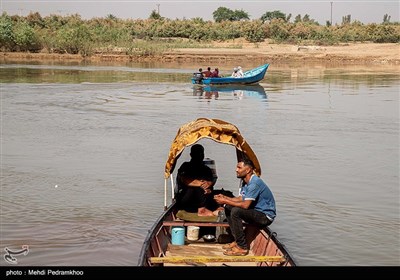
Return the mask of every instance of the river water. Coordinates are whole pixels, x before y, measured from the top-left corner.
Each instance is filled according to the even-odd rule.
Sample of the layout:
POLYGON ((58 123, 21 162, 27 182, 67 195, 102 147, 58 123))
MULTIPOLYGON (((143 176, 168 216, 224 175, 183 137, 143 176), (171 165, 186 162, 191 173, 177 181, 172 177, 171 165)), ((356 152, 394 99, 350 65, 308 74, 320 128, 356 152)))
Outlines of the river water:
MULTIPOLYGON (((199 89, 190 84, 191 73, 199 66, 172 64, 40 64, 2 63, 0 67, 1 95, 1 194, 0 248, 5 256, 5 247, 16 252, 29 245, 29 252, 15 256, 15 264, 1 257, 1 266, 136 266, 141 247, 148 231, 164 208, 164 166, 171 143, 180 125, 200 117, 224 119, 237 125, 257 155, 262 169, 262 176, 276 196, 277 220, 270 226, 300 266, 400 266, 399 123, 399 67, 375 66, 271 65, 260 87, 233 89, 199 89)), ((237 192, 238 182, 235 175, 235 152, 230 146, 218 145, 209 140, 202 140, 207 156, 215 160, 218 176, 217 186, 237 192)), ((222 72, 229 73, 233 65, 219 65, 222 72)), ((186 149, 178 164, 189 157, 186 149)))

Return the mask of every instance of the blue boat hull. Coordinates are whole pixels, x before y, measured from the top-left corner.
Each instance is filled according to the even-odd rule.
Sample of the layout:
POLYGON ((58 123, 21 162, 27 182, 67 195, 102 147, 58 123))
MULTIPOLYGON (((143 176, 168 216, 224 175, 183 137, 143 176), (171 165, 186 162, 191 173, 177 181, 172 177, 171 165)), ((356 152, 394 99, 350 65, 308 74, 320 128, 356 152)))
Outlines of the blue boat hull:
POLYGON ((254 84, 260 82, 264 77, 269 66, 269 64, 266 64, 244 72, 244 77, 239 78, 231 77, 209 78, 204 78, 199 80, 198 78, 194 77, 191 79, 193 84, 216 85, 226 85, 230 84, 235 85, 245 85, 254 84))

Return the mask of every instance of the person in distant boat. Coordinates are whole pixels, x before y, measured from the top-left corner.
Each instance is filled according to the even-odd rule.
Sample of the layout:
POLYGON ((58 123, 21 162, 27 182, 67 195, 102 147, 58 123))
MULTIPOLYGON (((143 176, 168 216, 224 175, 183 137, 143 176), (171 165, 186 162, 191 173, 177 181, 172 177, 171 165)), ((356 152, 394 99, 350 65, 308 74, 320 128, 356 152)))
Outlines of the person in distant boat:
POLYGON ((211 71, 211 67, 208 67, 207 70, 206 70, 202 72, 204 77, 210 77, 212 73, 211 71))
POLYGON ((213 196, 217 203, 224 205, 225 214, 235 241, 223 246, 224 251, 224 255, 233 256, 242 256, 248 254, 249 246, 247 243, 243 226, 243 221, 261 227, 269 226, 274 220, 276 216, 276 208, 274 196, 269 188, 260 177, 254 173, 254 163, 250 160, 246 158, 237 163, 236 170, 237 178, 243 180, 238 197, 231 198, 221 194, 213 196))
POLYGON ((197 73, 196 74, 201 77, 203 78, 204 77, 202 68, 199 68, 197 73))
POLYGON ((200 144, 196 144, 191 147, 190 157, 191 155, 191 160, 183 163, 178 170, 177 177, 177 182, 178 190, 176 197, 177 205, 178 209, 193 213, 196 213, 200 216, 214 216, 218 215, 218 211, 213 213, 216 209, 210 209, 215 203, 212 196, 213 186, 215 185, 216 179, 214 178, 212 170, 203 162, 204 158, 204 147, 200 144))
POLYGON ((212 73, 210 77, 215 78, 221 77, 219 75, 219 70, 220 69, 216 68, 215 69, 212 73))
POLYGON ((237 70, 237 77, 244 77, 244 72, 243 74, 242 68, 243 67, 239 66, 237 68, 238 72, 237 70))
POLYGON ((237 78, 238 76, 239 78, 238 74, 239 76, 238 72, 238 68, 235 67, 231 75, 231 77, 237 78))
POLYGON ((197 73, 193 73, 193 77, 195 80, 197 84, 201 84, 204 77, 202 68, 199 68, 198 72, 197 73))

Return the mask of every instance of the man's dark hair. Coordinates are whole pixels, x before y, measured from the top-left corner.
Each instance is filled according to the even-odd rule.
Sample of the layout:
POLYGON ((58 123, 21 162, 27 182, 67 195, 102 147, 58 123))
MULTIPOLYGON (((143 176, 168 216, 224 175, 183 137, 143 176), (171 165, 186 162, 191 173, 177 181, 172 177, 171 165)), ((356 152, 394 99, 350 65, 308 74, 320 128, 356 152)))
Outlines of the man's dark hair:
POLYGON ((204 158, 204 147, 200 144, 196 144, 192 146, 191 149, 190 156, 191 154, 192 159, 203 160, 204 158))
POLYGON ((252 168, 253 169, 255 168, 254 163, 249 159, 245 157, 245 159, 244 157, 241 161, 245 164, 243 165, 246 165, 252 168))
POLYGON ((191 153, 200 153, 198 152, 203 153, 204 151, 204 147, 200 144, 196 144, 192 146, 191 149, 191 153))

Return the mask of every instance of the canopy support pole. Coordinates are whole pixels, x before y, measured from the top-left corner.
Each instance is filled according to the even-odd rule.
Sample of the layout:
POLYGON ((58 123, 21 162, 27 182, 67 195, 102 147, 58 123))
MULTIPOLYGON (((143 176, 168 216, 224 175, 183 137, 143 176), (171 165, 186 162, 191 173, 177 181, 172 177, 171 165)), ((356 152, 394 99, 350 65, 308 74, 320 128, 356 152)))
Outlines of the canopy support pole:
POLYGON ((167 208, 167 179, 165 179, 164 186, 164 212, 167 208))
POLYGON ((170 177, 171 181, 171 190, 172 196, 171 194, 172 200, 173 201, 175 197, 174 198, 175 192, 175 188, 172 174, 170 177))

